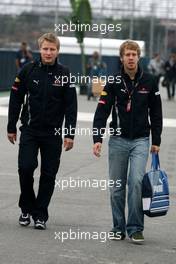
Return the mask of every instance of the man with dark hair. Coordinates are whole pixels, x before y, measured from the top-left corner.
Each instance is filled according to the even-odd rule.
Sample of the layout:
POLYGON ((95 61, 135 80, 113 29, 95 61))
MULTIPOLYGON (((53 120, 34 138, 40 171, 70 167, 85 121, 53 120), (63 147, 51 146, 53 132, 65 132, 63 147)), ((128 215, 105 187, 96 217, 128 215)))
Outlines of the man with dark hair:
POLYGON ((33 57, 31 51, 28 49, 27 44, 26 42, 22 42, 21 45, 21 47, 19 51, 17 52, 16 57, 16 62, 17 72, 19 72, 23 67, 25 65, 31 61, 32 61, 33 57))
POLYGON ((88 83, 87 88, 87 98, 89 101, 91 97, 94 97, 93 90, 92 92, 93 84, 93 79, 96 78, 106 77, 107 71, 107 67, 105 63, 104 63, 100 57, 100 54, 96 51, 95 51, 92 56, 89 60, 87 66, 88 75, 90 76, 90 83, 88 83))
POLYGON ((156 81, 156 82, 159 88, 159 82, 162 75, 163 77, 164 73, 164 62, 161 58, 160 54, 156 53, 152 59, 150 61, 148 67, 149 72, 155 77, 156 81))
POLYGON ((149 145, 149 135, 151 130, 152 140, 151 152, 158 152, 161 141, 162 121, 162 111, 160 95, 156 81, 150 74, 144 73, 138 63, 140 56, 140 46, 135 42, 130 40, 123 43, 120 48, 120 57, 122 64, 122 68, 118 76, 121 75, 121 82, 117 83, 116 81, 106 84, 101 96, 95 113, 93 127, 96 132, 94 135, 93 153, 98 157, 100 156, 102 144, 102 132, 106 126, 106 122, 112 109, 111 135, 109 142, 109 175, 110 179, 114 184, 110 189, 112 211, 113 221, 112 238, 118 240, 123 240, 126 235, 126 230, 131 240, 138 243, 144 240, 143 234, 144 224, 144 216, 142 208, 142 181, 145 171, 148 157, 149 145), (128 185, 128 217, 127 222, 125 216, 126 182, 128 185), (117 181, 122 183, 120 187, 116 185, 117 181), (149 124, 148 116, 151 119, 149 124))
POLYGON ((62 147, 62 125, 65 117, 64 142, 64 147, 66 151, 72 149, 77 115, 77 104, 76 91, 74 85, 69 83, 69 71, 67 67, 57 63, 57 58, 60 46, 59 39, 52 33, 45 33, 39 40, 40 56, 40 60, 24 66, 16 78, 12 88, 10 96, 8 120, 7 135, 10 142, 14 144, 17 138, 17 131, 16 126, 22 106, 21 121, 22 125, 20 128, 21 132, 19 148, 18 164, 18 168, 21 191, 19 202, 19 206, 21 209, 21 214, 19 220, 20 225, 25 226, 29 225, 31 220, 30 218, 31 214, 34 221, 34 227, 37 229, 45 229, 48 218, 48 208, 54 189, 55 183, 55 179, 59 166, 62 147), (36 196, 33 188, 33 174, 38 165, 38 155, 39 149, 41 156, 41 170, 38 193, 36 196))
POLYGON ((167 61, 166 62, 164 66, 165 74, 163 82, 166 87, 167 91, 168 100, 173 100, 175 96, 175 92, 176 78, 176 52, 174 51, 173 51, 170 56, 169 60, 167 61))

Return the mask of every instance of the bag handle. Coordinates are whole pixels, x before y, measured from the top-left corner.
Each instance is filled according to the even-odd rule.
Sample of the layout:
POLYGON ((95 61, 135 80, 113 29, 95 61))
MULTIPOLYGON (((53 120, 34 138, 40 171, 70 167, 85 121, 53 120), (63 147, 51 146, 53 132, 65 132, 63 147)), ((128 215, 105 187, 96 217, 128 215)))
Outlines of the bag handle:
POLYGON ((153 151, 152 156, 151 169, 156 170, 160 169, 160 167, 159 154, 154 152, 153 151))

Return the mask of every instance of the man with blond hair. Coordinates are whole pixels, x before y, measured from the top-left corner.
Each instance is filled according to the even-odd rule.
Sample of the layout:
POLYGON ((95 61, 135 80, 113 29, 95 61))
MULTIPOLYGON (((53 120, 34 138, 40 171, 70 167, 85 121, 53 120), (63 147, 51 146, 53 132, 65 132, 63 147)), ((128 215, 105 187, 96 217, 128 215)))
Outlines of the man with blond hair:
POLYGON ((109 174, 110 180, 114 183, 110 190, 111 202, 113 221, 113 227, 110 238, 118 240, 123 240, 126 236, 126 231, 131 240, 138 243, 144 240, 143 232, 144 228, 144 216, 142 208, 142 180, 145 173, 149 149, 149 136, 151 130, 151 152, 158 152, 161 141, 162 123, 162 110, 160 94, 154 77, 147 73, 144 73, 142 69, 139 65, 139 60, 141 51, 139 46, 135 41, 128 40, 123 43, 120 48, 120 57, 122 64, 121 72, 117 75, 122 77, 120 84, 115 81, 107 84, 104 89, 100 98, 95 114, 93 127, 98 131, 94 136, 93 152, 98 157, 100 156, 102 144, 102 131, 106 126, 106 122, 112 109, 111 135, 109 142, 109 174), (128 185, 128 216, 127 221, 125 216, 126 182, 128 185), (117 181, 121 181, 121 186, 117 185, 117 181))
POLYGON ((12 87, 10 96, 8 120, 7 135, 10 142, 14 144, 17 139, 17 132, 16 125, 21 111, 21 121, 22 125, 20 128, 21 134, 20 139, 18 161, 18 168, 21 192, 19 202, 19 206, 21 210, 19 221, 20 226, 28 226, 33 218, 35 229, 46 229, 46 222, 48 219, 48 208, 54 189, 55 183, 55 179, 59 166, 62 147, 62 124, 65 117, 64 140, 64 148, 67 151, 73 148, 74 130, 76 125, 77 109, 77 100, 75 87, 69 83, 69 72, 68 68, 58 63, 57 58, 60 47, 59 38, 52 33, 46 33, 40 37, 38 41, 40 52, 40 59, 24 66, 16 78, 12 87), (39 150, 41 157, 41 164, 39 186, 37 195, 36 196, 33 187, 34 178, 33 177, 34 171, 38 166, 38 154, 39 150))

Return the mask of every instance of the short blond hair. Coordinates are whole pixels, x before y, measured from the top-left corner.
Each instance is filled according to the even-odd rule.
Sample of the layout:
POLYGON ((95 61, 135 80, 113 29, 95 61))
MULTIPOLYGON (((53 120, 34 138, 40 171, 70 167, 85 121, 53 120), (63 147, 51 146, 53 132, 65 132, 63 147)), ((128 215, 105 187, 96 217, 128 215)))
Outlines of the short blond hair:
POLYGON ((120 52, 120 57, 122 58, 124 54, 125 49, 128 49, 137 51, 138 56, 139 58, 141 54, 141 50, 140 47, 137 42, 136 42, 132 40, 128 40, 124 42, 123 42, 120 47, 120 51, 119 54, 120 52))
POLYGON ((60 46, 60 42, 58 37, 53 33, 46 33, 42 35, 38 40, 38 44, 40 49, 44 41, 48 41, 56 44, 57 49, 59 52, 60 46))

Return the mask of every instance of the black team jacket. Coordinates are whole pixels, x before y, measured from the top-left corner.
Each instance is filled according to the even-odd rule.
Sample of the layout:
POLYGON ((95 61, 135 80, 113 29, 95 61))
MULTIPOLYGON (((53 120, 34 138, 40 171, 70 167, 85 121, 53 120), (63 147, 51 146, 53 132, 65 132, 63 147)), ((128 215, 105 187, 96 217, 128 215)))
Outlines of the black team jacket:
POLYGON ((63 122, 65 117, 65 126, 64 131, 65 137, 73 139, 76 125, 77 113, 77 100, 76 91, 74 85, 69 83, 69 72, 68 68, 60 64, 55 61, 54 65, 46 65, 42 64, 41 60, 38 60, 25 65, 16 78, 11 90, 9 105, 8 122, 7 129, 8 133, 16 133, 16 125, 21 111, 20 120, 21 118, 22 127, 25 127, 34 132, 42 135, 52 135, 56 134, 61 135, 63 122))
POLYGON ((136 139, 142 137, 148 137, 151 130, 152 140, 152 145, 160 146, 161 141, 162 123, 162 109, 160 93, 157 85, 153 76, 147 73, 144 73, 139 66, 133 82, 129 76, 125 73, 123 67, 119 74, 114 77, 114 81, 107 83, 102 93, 95 113, 93 125, 93 137, 94 143, 98 142, 102 142, 103 135, 103 131, 106 127, 106 123, 112 109, 112 120, 110 124, 110 134, 115 136, 120 134, 120 136, 129 139, 136 139), (120 76, 120 81, 115 81, 119 79, 118 76, 120 76))

